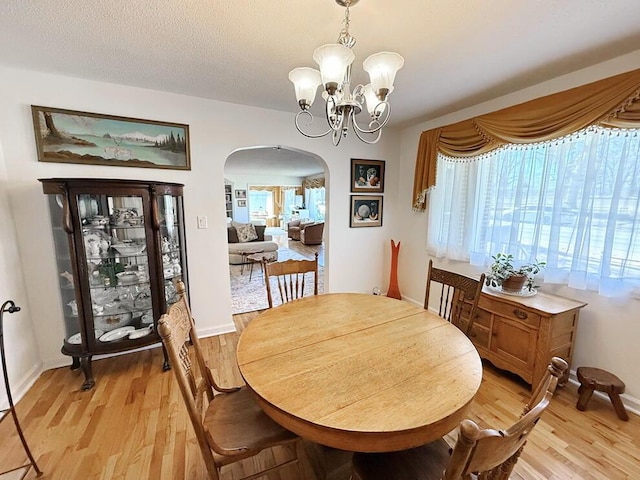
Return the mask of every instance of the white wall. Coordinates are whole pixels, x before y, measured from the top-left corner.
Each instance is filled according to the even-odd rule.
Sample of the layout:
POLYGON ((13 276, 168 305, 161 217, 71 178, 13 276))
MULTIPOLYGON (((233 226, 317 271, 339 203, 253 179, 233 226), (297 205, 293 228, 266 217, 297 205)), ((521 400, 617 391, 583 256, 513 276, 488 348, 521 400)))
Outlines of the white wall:
MULTIPOLYGON (((10 206, 7 191, 9 182, 7 178, 3 152, 0 144, 0 301, 0 305, 8 300, 13 300, 16 306, 20 307, 22 311, 11 314, 6 312, 3 317, 3 332, 8 376, 14 402, 23 395, 35 380, 41 368, 41 363, 34 332, 34 326, 30 312, 26 289, 20 261, 20 250, 17 242, 14 218, 10 206)), ((5 409, 8 405, 4 382, 0 379, 0 409, 5 409)))
MULTIPOLYGON (((640 68, 640 50, 624 56, 535 86, 470 108, 405 129, 401 133, 401 157, 398 220, 412 228, 402 228, 403 250, 400 254, 399 264, 400 286, 403 295, 419 303, 423 302, 426 283, 425 275, 429 258, 426 252, 427 214, 414 212, 410 209, 418 141, 421 132, 476 116, 628 71, 640 68)), ((584 365, 600 367, 616 373, 627 385, 625 400, 636 410, 640 411, 640 375, 637 370, 640 363, 640 316, 640 300, 631 300, 623 303, 588 292, 555 285, 542 285, 541 290, 590 303, 581 311, 572 368, 584 365)), ((462 262, 446 262, 436 258, 435 263, 471 276, 477 276, 482 272, 462 262)))
POLYGON ((331 291, 371 292, 373 286, 385 284, 388 243, 395 220, 393 201, 385 202, 385 220, 382 228, 349 229, 349 173, 351 157, 387 159, 385 200, 397 197, 398 163, 398 141, 392 131, 385 132, 379 145, 368 146, 351 137, 342 142, 339 148, 333 147, 330 138, 310 140, 296 132, 292 114, 130 87, 0 67, 0 146, 3 150, 6 169, 6 194, 10 200, 10 212, 15 219, 15 240, 11 221, 1 230, 3 250, 21 251, 13 266, 0 270, 0 283, 14 287, 6 290, 5 295, 19 299, 25 308, 22 323, 34 326, 11 332, 10 342, 22 345, 30 353, 18 357, 20 377, 43 361, 45 368, 70 363, 60 352, 63 335, 62 307, 57 290, 58 281, 48 211, 38 178, 59 177, 89 177, 166 180, 185 184, 186 230, 191 299, 199 330, 205 335, 232 330, 224 197, 224 164, 228 155, 237 148, 258 145, 285 145, 316 154, 326 162, 330 210, 327 216, 327 288, 331 291), (47 163, 37 162, 30 105, 36 105, 190 124, 192 171, 185 171, 47 163), (208 216, 209 229, 196 229, 196 216, 208 216), (25 287, 16 282, 16 271, 22 269, 25 287))

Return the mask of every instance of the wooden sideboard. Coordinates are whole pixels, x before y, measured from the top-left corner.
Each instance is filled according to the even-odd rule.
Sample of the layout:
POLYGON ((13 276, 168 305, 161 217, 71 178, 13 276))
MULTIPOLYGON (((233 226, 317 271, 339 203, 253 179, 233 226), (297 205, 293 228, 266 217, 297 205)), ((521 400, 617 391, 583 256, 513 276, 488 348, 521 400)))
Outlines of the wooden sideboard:
MULTIPOLYGON (((580 309, 586 305, 586 303, 540 292, 530 297, 519 297, 494 292, 485 287, 479 300, 476 318, 471 334, 471 339, 482 358, 486 359, 499 368, 515 373, 531 385, 537 385, 543 376, 552 356, 559 356, 571 364, 580 309)), ((569 373, 560 383, 565 384, 569 373)))

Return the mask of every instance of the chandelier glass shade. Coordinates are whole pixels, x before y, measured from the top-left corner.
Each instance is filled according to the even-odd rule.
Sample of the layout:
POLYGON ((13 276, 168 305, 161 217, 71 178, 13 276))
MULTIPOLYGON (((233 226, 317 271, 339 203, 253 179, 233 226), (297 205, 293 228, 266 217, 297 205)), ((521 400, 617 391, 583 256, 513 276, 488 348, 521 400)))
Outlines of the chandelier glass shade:
POLYGON ((334 146, 352 129, 358 138, 366 143, 375 143, 380 139, 383 127, 388 123, 391 111, 388 96, 392 92, 396 73, 404 64, 404 58, 395 52, 382 52, 371 55, 363 63, 363 68, 369 75, 370 84, 351 87, 351 67, 355 57, 352 48, 357 41, 349 33, 349 7, 359 0, 335 0, 339 4, 346 7, 344 25, 336 43, 323 45, 314 50, 313 59, 318 64, 319 70, 307 67, 299 67, 289 72, 289 79, 294 85, 296 97, 300 109, 295 118, 295 125, 299 132, 310 138, 317 138, 332 134, 334 146), (325 102, 325 110, 328 130, 318 133, 308 133, 300 123, 303 116, 308 120, 304 127, 309 127, 313 121, 313 116, 310 110, 320 84, 323 89, 322 96, 325 102), (355 117, 362 112, 364 106, 369 115, 369 120, 367 126, 360 126, 355 117))

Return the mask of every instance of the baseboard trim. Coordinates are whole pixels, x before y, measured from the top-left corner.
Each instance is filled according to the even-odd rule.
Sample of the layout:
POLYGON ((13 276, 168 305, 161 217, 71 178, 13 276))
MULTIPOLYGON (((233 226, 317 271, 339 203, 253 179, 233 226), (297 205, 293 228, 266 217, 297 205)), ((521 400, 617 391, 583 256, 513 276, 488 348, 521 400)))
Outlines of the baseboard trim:
POLYGON ((202 329, 197 329, 198 335, 199 337, 203 338, 225 334, 230 333, 236 332, 235 324, 231 321, 230 323, 212 328, 202 329))
MULTIPOLYGON (((15 406, 19 401, 34 384, 44 370, 42 362, 39 362, 28 371, 19 382, 11 386, 12 398, 15 406)), ((8 399, 3 399, 3 403, 0 407, 3 410, 8 408, 8 399)))
MULTIPOLYGON (((213 328, 203 329, 198 329, 198 336, 202 338, 235 332, 236 330, 233 321, 224 325, 213 328)), ((71 363, 71 357, 62 355, 56 358, 47 360, 43 365, 38 375, 43 371, 57 368, 68 367, 71 363)), ((143 351, 154 348, 159 348, 162 343, 158 342, 140 348, 107 354, 97 355, 92 356, 93 360, 98 360, 143 351)))
MULTIPOLYGON (((16 383, 12 387, 12 397, 15 405, 20 400, 33 385, 39 377, 44 371, 59 368, 69 367, 71 364, 71 357, 65 356, 61 356, 37 363, 16 383)), ((224 325, 212 328, 202 329, 198 330, 198 336, 202 338, 235 332, 236 330, 234 323, 231 322, 224 325)), ((111 354, 95 355, 92 360, 98 360, 132 353, 160 347, 160 343, 156 343, 140 348, 111 354)), ((8 400, 2 399, 5 401, 0 404, 0 409, 4 409, 8 408, 8 400)))
POLYGON ((403 300, 421 307, 424 306, 424 300, 417 301, 409 297, 407 297, 403 296, 402 299, 403 300))

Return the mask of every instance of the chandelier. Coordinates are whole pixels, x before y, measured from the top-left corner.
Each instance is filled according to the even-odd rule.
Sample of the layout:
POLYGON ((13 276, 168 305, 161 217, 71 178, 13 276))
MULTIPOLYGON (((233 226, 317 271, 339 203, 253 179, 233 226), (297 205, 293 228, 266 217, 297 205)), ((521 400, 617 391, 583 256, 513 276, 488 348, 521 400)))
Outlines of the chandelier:
POLYGON ((349 24, 350 20, 349 7, 354 5, 360 0, 334 0, 346 9, 342 29, 335 44, 326 44, 315 49, 313 58, 319 66, 320 70, 304 67, 296 68, 289 73, 289 79, 294 83, 296 98, 301 110, 296 114, 295 125, 299 132, 310 138, 317 138, 332 134, 334 145, 338 145, 342 137, 346 137, 350 127, 361 141, 370 144, 376 143, 380 139, 383 128, 390 118, 391 108, 387 98, 393 90, 393 83, 397 72, 404 64, 403 56, 392 52, 382 52, 371 55, 363 63, 363 68, 369 75, 370 83, 364 86, 360 84, 351 89, 351 65, 355 58, 352 48, 357 41, 349 33, 349 24), (326 119, 329 127, 327 131, 315 134, 304 131, 300 123, 302 116, 308 119, 307 128, 313 121, 313 116, 309 109, 313 105, 318 85, 323 85, 322 97, 325 101, 326 119), (366 128, 360 126, 355 119, 362 111, 364 105, 370 117, 366 128))

